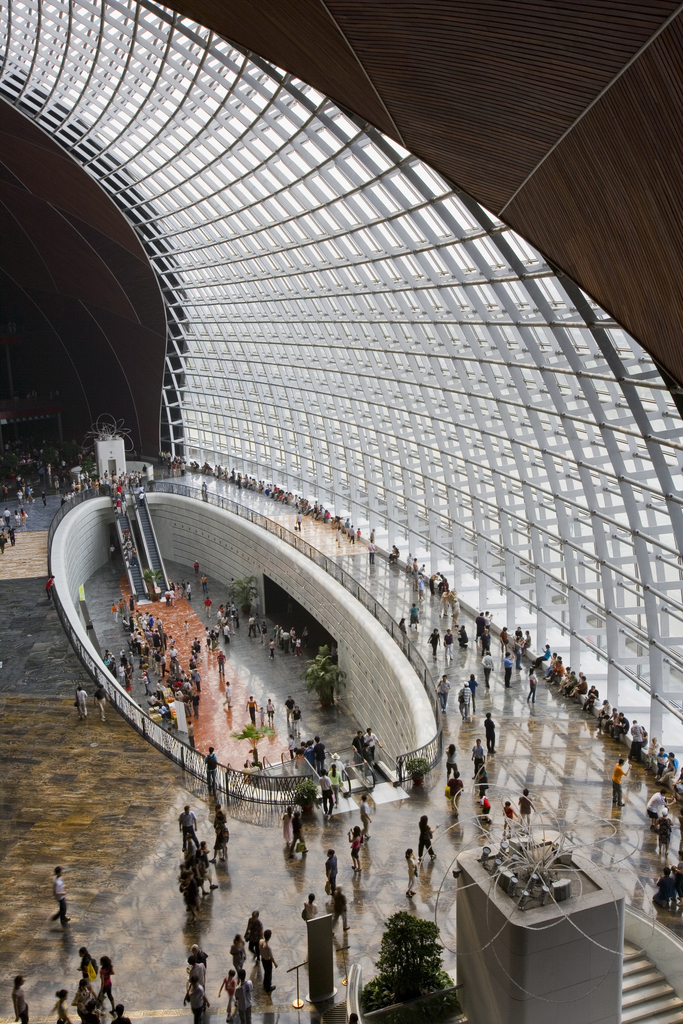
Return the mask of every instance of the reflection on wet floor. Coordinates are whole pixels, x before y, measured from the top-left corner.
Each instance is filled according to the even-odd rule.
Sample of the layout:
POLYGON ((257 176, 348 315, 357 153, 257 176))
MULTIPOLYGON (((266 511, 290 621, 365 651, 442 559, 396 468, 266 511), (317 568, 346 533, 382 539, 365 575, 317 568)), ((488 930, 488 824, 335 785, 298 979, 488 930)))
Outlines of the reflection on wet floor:
MULTIPOLYGON (((438 921, 446 948, 446 969, 453 970, 455 949, 453 859, 470 844, 496 843, 502 835, 501 803, 528 787, 536 804, 570 823, 591 856, 625 889, 628 902, 650 913, 653 882, 663 867, 645 818, 645 803, 654 790, 652 776, 635 766, 625 786, 625 808, 611 806, 611 769, 622 748, 596 733, 595 722, 574 705, 540 687, 536 706, 529 707, 518 675, 505 691, 497 663, 490 692, 481 694, 473 722, 462 723, 453 702, 446 715, 445 740, 456 743, 466 789, 456 823, 444 798, 445 764, 438 765, 424 787, 411 789, 408 798, 377 803, 370 842, 362 849, 362 874, 352 873, 347 831, 359 819, 354 808, 325 820, 317 809, 305 821, 308 855, 289 860, 280 834, 280 810, 244 803, 230 806, 229 862, 216 868, 219 889, 205 898, 197 922, 190 926, 176 885, 180 848, 177 816, 186 801, 197 811, 200 837, 212 841, 211 814, 200 783, 187 779, 110 710, 103 724, 91 708, 86 724, 79 724, 68 691, 81 672, 37 580, 0 583, 3 608, 11 610, 0 621, 0 645, 12 654, 1 674, 3 813, 0 829, 6 897, 0 910, 0 944, 6 976, 25 973, 32 1020, 45 1019, 59 986, 75 989, 79 946, 85 943, 94 955, 110 954, 116 967, 115 994, 132 1011, 180 1011, 185 989, 185 962, 191 943, 197 941, 210 953, 208 995, 217 1014, 216 993, 229 962, 229 945, 256 906, 273 932, 273 947, 279 964, 272 998, 262 993, 260 969, 248 962, 256 991, 255 1013, 281 1014, 289 1024, 295 982, 285 969, 305 959, 306 941, 300 910, 310 891, 324 907, 324 862, 330 846, 340 855, 339 881, 348 894, 351 931, 336 936, 337 986, 350 962, 361 962, 366 978, 372 975, 385 917, 407 907, 404 850, 417 844, 417 820, 425 812, 436 825, 436 860, 423 866, 411 912, 438 921), (493 824, 489 830, 480 829, 469 754, 488 710, 498 726, 497 752, 488 765, 493 824), (52 923, 51 870, 57 862, 65 868, 72 923, 65 932, 52 923)), ((256 646, 244 640, 230 654, 251 685, 271 686, 256 646)), ((480 665, 474 650, 457 654, 448 674, 454 687, 480 665)), ((98 585, 108 600, 120 574, 113 565, 87 595, 91 612, 98 585)), ((426 598, 420 635, 425 637, 438 617, 436 602, 426 598)), ((682 935, 681 912, 659 911, 658 919, 682 935)), ((404 581, 386 579, 397 603, 405 602, 404 581)), ((11 1014, 8 985, 0 993, 0 1013, 11 1014)), ((351 723, 341 720, 333 742, 342 741, 351 723)), ((669 859, 675 862, 679 836, 676 825, 669 859)))

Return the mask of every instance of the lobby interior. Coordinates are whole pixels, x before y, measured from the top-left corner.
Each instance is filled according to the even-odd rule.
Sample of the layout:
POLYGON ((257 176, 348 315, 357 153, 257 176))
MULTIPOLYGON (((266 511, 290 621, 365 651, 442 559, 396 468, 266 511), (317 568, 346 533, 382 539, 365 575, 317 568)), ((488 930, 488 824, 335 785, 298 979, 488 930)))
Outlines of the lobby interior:
MULTIPOLYGON (((157 608, 186 665, 191 641, 231 599, 231 577, 254 570, 266 640, 248 636, 245 618, 224 649, 232 708, 215 654, 203 653, 194 746, 236 772, 248 761, 248 745, 231 735, 248 723, 247 697, 276 704, 275 731, 260 748, 275 769, 290 760, 284 702, 291 693, 302 709, 302 738, 318 736, 346 762, 357 729, 377 732, 390 774, 375 773, 372 839, 362 849, 362 873, 352 872, 347 831, 359 821, 359 789, 325 817, 319 804, 303 817, 308 854, 291 857, 281 835, 285 803, 228 797, 229 854, 192 923, 178 889, 179 813, 188 802, 197 816, 199 837, 213 843, 214 800, 203 780, 165 755, 136 717, 115 710, 132 701, 146 718, 149 698, 137 660, 130 692, 111 699, 103 722, 94 703, 93 652, 124 650, 128 637, 110 608, 131 591, 111 504, 93 494, 64 506, 52 487, 0 559, 0 700, 3 864, 7 888, 0 916, 4 968, 0 1020, 14 1020, 10 983, 22 974, 33 1021, 52 1020, 56 989, 76 989, 80 946, 115 962, 115 993, 134 1019, 183 1017, 188 952, 195 941, 209 953, 206 1021, 225 1012, 217 996, 234 938, 256 907, 273 934, 276 991, 264 993, 261 967, 248 961, 256 1017, 286 1024, 331 1010, 310 1004, 295 1010, 295 966, 308 958, 301 908, 310 891, 323 910, 327 849, 337 850, 351 929, 334 933, 334 971, 342 1007, 351 964, 373 976, 386 919, 402 909, 439 925, 445 969, 457 983, 457 857, 504 841, 504 804, 529 790, 540 820, 601 868, 658 942, 683 943, 683 908, 653 905, 658 879, 683 846, 676 793, 668 786, 674 829, 668 856, 659 853, 646 808, 659 785, 643 759, 631 764, 621 807, 613 802, 613 765, 629 748, 598 731, 597 719, 541 678, 535 703, 527 702, 529 670, 546 644, 606 698, 680 759, 683 754, 683 408, 682 303, 678 281, 679 167, 669 143, 679 135, 671 58, 680 53, 678 6, 595 0, 588 13, 559 4, 554 27, 519 3, 409 15, 399 4, 296 4, 82 3, 9 0, 0 10, 0 339, 9 355, 0 377, 4 441, 58 392, 64 435, 83 443, 100 415, 113 416, 127 435, 131 469, 148 466, 148 506, 169 579, 192 581, 193 595, 157 608), (337 642, 348 685, 330 708, 307 692, 300 672, 316 649, 268 654, 273 628, 315 626, 337 642), (496 750, 486 761, 492 824, 484 823, 470 754, 489 711, 497 727, 496 750), (417 847, 422 814, 435 826, 435 861, 423 861, 414 899, 406 899, 406 847, 417 847), (531 647, 505 687, 501 628, 531 632, 531 647), (465 787, 457 817, 445 793, 447 745, 454 744, 465 787), (493 669, 486 689, 474 620, 481 609, 491 615, 493 669), (296 521, 300 497, 359 529, 357 544, 309 514, 296 521), (55 864, 65 866, 70 927, 51 921, 55 864), (429 634, 465 625, 470 644, 432 655, 429 634), (427 581, 441 573, 458 595, 461 613, 452 620, 427 581), (421 785, 395 776, 410 753, 425 754, 432 766, 421 785), (471 674, 479 680, 474 714, 463 720, 456 695, 471 674), (292 596, 291 611, 269 607, 264 576, 292 596), (425 571, 423 598, 405 567, 410 554, 425 571), (452 685, 445 713, 433 693, 444 672, 452 685), (85 722, 73 704, 78 683, 90 695, 85 722), (58 564, 56 600, 45 595, 48 566, 58 564), (207 612, 199 578, 205 572, 212 604, 207 612), (416 602, 420 625, 402 636, 416 602), (64 629, 73 614, 75 647, 64 629)), ((650 952, 650 1002, 625 979, 620 1020, 683 1021, 683 979, 650 952)))

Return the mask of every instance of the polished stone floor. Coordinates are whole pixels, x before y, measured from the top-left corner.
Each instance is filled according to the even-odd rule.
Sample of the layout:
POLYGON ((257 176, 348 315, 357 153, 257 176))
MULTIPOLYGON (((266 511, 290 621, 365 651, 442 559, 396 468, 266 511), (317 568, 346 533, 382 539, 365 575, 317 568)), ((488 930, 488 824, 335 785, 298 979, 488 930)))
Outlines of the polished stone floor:
MULTIPOLYGON (((226 678, 230 680, 232 709, 225 707, 225 686, 219 675, 216 655, 207 654, 203 640, 207 621, 203 611, 201 584, 195 580, 193 568, 168 561, 167 570, 173 579, 191 579, 194 592, 191 603, 181 598, 170 608, 158 603, 154 607, 161 618, 166 632, 176 640, 181 664, 187 670, 190 644, 197 635, 204 646, 199 667, 202 687, 198 718, 194 719, 195 746, 204 752, 213 744, 221 763, 241 768, 248 754, 248 744, 234 740, 230 734, 249 721, 246 702, 252 693, 263 708, 271 697, 276 708, 274 723, 277 735, 263 741, 258 751, 272 764, 289 757, 284 701, 291 694, 302 710, 302 739, 320 735, 329 753, 350 748, 358 725, 342 703, 324 709, 307 691, 300 677, 307 659, 316 653, 308 648, 300 658, 276 649, 274 661, 270 659, 267 645, 248 635, 248 623, 242 617, 229 645, 219 644, 226 656, 226 678), (185 632, 185 620, 190 628, 185 632)), ((86 599, 100 645, 118 654, 125 637, 121 624, 111 613, 112 601, 118 601, 121 593, 121 563, 117 559, 100 568, 85 584, 86 599)), ((209 576, 208 587, 213 603, 211 621, 215 621, 215 610, 227 600, 226 586, 209 576)), ((136 662, 133 692, 135 699, 145 708, 147 699, 136 662)), ((270 638, 275 623, 266 615, 270 638)))
MULTIPOLYGON (((197 940, 210 953, 208 992, 213 1008, 232 938, 256 906, 273 932, 273 947, 280 966, 272 999, 259 990, 254 1016, 289 1024, 295 981, 284 971, 306 957, 301 907, 309 890, 324 904, 324 859, 330 844, 340 853, 340 881, 349 898, 348 950, 342 956, 340 927, 336 957, 339 984, 347 962, 361 962, 366 977, 370 976, 386 916, 407 906, 404 848, 417 845, 417 820, 425 812, 437 824, 436 861, 425 865, 412 906, 415 914, 438 920, 446 948, 445 967, 454 970, 452 859, 467 846, 501 838, 501 801, 516 800, 525 785, 549 821, 557 813, 596 862, 605 866, 633 905, 650 912, 653 881, 662 870, 643 809, 655 786, 642 768, 634 768, 625 788, 625 808, 611 806, 610 771, 622 748, 596 734, 594 720, 541 686, 536 706, 527 706, 521 680, 513 673, 513 687, 506 691, 496 670, 490 693, 481 695, 473 721, 463 724, 454 706, 446 715, 446 742, 455 741, 467 786, 458 823, 453 823, 443 792, 445 768, 439 765, 424 788, 412 790, 409 799, 378 803, 360 876, 352 874, 346 831, 358 818, 355 802, 326 822, 316 810, 305 825, 309 855, 291 860, 284 853, 278 813, 246 804, 230 807, 230 862, 217 870, 218 890, 208 897, 195 925, 188 925, 176 881, 180 848, 176 817, 185 801, 198 813, 200 838, 211 839, 210 809, 201 790, 143 741, 110 710, 103 724, 92 709, 85 724, 79 723, 70 696, 80 671, 38 580, 0 581, 0 598, 5 614, 0 620, 1 769, 5 778, 0 797, 5 898, 0 913, 3 972, 0 1014, 11 1014, 9 979, 17 972, 25 973, 32 1020, 46 1020, 58 986, 73 991, 77 981, 78 947, 84 942, 94 955, 110 954, 116 967, 115 993, 138 1018, 158 1019, 182 1014, 186 953, 197 940), (488 766, 494 823, 489 837, 478 827, 468 754, 489 709, 498 725, 498 749, 488 766), (65 868, 72 920, 66 931, 52 923, 51 872, 57 862, 65 868)), ((375 566, 378 591, 399 609, 411 603, 403 575, 375 566)), ((475 652, 458 654, 449 673, 453 686, 479 667, 475 652)), ((438 607, 427 597, 419 636, 425 640, 438 607)), ((682 935, 681 912, 658 912, 658 919, 682 935)), ((358 571, 372 582, 365 557, 355 554, 358 571)), ((676 826, 669 859, 675 862, 680 834, 676 826)), ((101 595, 119 579, 114 565, 101 595)))

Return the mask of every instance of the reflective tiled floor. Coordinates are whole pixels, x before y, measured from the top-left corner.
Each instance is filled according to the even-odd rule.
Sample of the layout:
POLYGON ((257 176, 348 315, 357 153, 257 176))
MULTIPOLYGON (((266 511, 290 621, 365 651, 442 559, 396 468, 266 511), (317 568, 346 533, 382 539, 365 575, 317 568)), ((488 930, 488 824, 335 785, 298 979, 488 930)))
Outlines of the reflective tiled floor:
MULTIPOLYGON (((422 812, 440 825, 436 861, 424 867, 412 911, 433 920, 436 911, 446 947, 454 949, 452 860, 463 847, 485 841, 475 819, 475 794, 468 787, 454 828, 443 793, 445 768, 439 765, 424 788, 412 790, 408 799, 378 804, 360 875, 352 875, 346 831, 357 818, 356 805, 324 822, 316 810, 305 827, 310 854, 290 860, 284 852, 278 813, 246 804, 230 808, 230 863, 217 869, 218 890, 206 898, 196 924, 189 926, 175 882, 180 851, 177 816, 186 800, 197 810, 200 837, 211 839, 210 810, 201 792, 109 711, 103 724, 92 709, 85 724, 78 723, 70 694, 80 671, 45 599, 42 580, 0 581, 0 646, 6 657, 0 676, 2 708, 2 861, 6 895, 0 913, 3 974, 0 1014, 11 1013, 9 978, 24 972, 33 1020, 43 1019, 62 984, 72 992, 77 981, 78 947, 84 942, 94 955, 111 954, 116 968, 116 993, 133 1012, 151 1011, 155 1019, 181 1009, 185 983, 185 956, 195 940, 210 952, 208 993, 213 1006, 234 934, 244 929, 249 912, 257 906, 272 932, 279 968, 272 1000, 259 990, 255 1013, 289 1014, 295 981, 284 970, 306 958, 305 935, 299 912, 309 890, 324 904, 324 859, 330 844, 340 853, 340 878, 350 902, 347 961, 359 961, 369 977, 386 916, 407 906, 403 850, 417 843, 417 820, 422 812), (58 861, 65 869, 73 921, 65 931, 51 922, 50 875, 58 861)), ((481 696, 473 722, 463 724, 453 706, 446 715, 446 741, 458 744, 460 765, 470 787, 469 752, 488 709, 498 724, 498 751, 489 764, 495 838, 500 837, 501 799, 515 800, 526 785, 539 807, 558 812, 626 893, 628 901, 650 912, 653 880, 662 870, 643 810, 653 788, 652 777, 635 767, 625 787, 626 807, 612 808, 609 777, 620 748, 596 734, 594 721, 541 686, 536 706, 528 707, 519 677, 506 692, 496 671, 490 693, 481 696)), ((384 601, 402 609, 410 598, 403 578, 378 565, 373 572, 384 601)), ((458 654, 449 675, 454 685, 479 667, 476 653, 458 654)), ((244 642, 245 671, 263 672, 259 654, 244 642)), ((420 634, 425 639, 437 610, 427 597, 420 634)), ((682 935, 681 913, 659 912, 659 919, 682 935)), ((337 958, 338 984, 345 971, 339 929, 337 958)), ((355 554, 358 572, 371 579, 365 558, 355 554)), ((675 860, 680 835, 676 826, 670 859, 675 860)), ((114 566, 101 594, 119 579, 114 566)), ((446 969, 454 969, 454 954, 447 950, 446 969)), ((255 982, 261 973, 250 965, 255 982)))

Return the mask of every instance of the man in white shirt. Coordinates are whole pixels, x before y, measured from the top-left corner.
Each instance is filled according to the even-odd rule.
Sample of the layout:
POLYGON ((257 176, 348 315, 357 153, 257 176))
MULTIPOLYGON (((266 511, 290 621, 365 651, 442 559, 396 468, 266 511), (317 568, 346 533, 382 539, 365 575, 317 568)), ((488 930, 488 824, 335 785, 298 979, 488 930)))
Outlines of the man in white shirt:
POLYGON ((371 541, 368 545, 368 556, 370 565, 375 565, 375 545, 371 541))
POLYGON ((372 731, 369 726, 363 739, 365 759, 370 762, 374 761, 375 753, 375 746, 379 746, 381 748, 382 746, 378 738, 372 731))
POLYGON ((489 651, 488 650, 482 659, 482 664, 484 671, 485 687, 489 690, 489 682, 490 674, 494 667, 494 661, 489 651))
POLYGON ((650 827, 651 831, 656 831, 656 823, 664 807, 667 807, 675 802, 675 799, 667 800, 667 789, 661 789, 659 793, 654 794, 647 803, 646 810, 651 823, 650 827))
POLYGON ((197 849, 199 848, 199 842, 195 832, 197 821, 195 814, 191 810, 189 805, 185 805, 183 812, 180 814, 178 819, 183 838, 183 850, 185 850, 188 836, 190 836, 194 842, 197 849))
POLYGON ((53 894, 58 903, 58 911, 52 916, 52 920, 60 919, 60 922, 64 928, 70 919, 67 915, 67 911, 65 885, 62 875, 62 870, 60 866, 54 868, 53 894))

